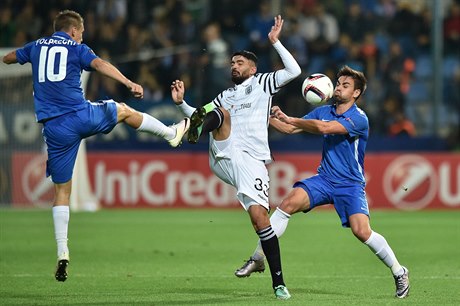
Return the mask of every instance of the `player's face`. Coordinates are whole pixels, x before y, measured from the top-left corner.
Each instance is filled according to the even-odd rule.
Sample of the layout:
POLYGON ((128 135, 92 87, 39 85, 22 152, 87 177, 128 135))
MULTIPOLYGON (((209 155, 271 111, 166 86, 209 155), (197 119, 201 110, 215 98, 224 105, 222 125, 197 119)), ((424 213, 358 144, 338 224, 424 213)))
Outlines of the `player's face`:
POLYGON ((347 103, 351 101, 354 102, 354 100, 358 97, 360 93, 360 89, 354 89, 354 80, 352 77, 348 76, 341 76, 338 80, 335 87, 334 94, 333 96, 336 102, 340 104, 343 103, 347 103))
POLYGON ((235 55, 237 56, 232 57, 231 64, 231 75, 232 81, 236 84, 240 84, 250 77, 255 74, 256 70, 254 63, 243 56, 239 55, 235 55))

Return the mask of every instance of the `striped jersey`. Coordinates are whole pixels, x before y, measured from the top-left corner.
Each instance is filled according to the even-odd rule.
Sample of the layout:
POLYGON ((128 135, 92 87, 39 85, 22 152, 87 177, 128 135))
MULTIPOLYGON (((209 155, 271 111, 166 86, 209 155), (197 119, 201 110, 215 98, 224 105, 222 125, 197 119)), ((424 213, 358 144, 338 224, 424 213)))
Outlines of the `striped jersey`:
POLYGON ((272 160, 268 142, 268 130, 272 96, 280 90, 280 88, 298 76, 301 71, 297 63, 290 53, 289 53, 279 41, 273 45, 279 54, 284 64, 285 68, 275 72, 265 73, 258 73, 239 84, 220 93, 212 102, 218 107, 223 107, 230 113, 231 121, 231 130, 232 144, 237 149, 245 151, 258 160, 262 160, 268 163, 272 160))
POLYGON ((318 173, 326 175, 331 181, 339 183, 341 182, 352 181, 365 184, 364 163, 365 151, 368 139, 369 127, 368 119, 364 111, 363 111, 354 104, 346 112, 340 115, 336 113, 336 109, 335 105, 326 105, 318 107, 303 117, 303 119, 313 119, 325 121, 337 121, 343 125, 347 130, 348 134, 336 134, 323 135, 323 146, 321 163, 318 169, 318 173))

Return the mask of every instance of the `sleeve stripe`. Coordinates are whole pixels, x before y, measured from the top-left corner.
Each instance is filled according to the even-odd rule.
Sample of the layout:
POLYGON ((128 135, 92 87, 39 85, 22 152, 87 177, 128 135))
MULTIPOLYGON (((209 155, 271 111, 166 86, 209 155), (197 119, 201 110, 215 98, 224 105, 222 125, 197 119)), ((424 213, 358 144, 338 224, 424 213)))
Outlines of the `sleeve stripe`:
POLYGON ((271 73, 267 73, 257 74, 256 76, 258 80, 258 83, 262 85, 263 86, 263 90, 273 96, 278 90, 278 88, 276 85, 275 73, 273 72, 271 73))
POLYGON ((269 76, 268 80, 268 84, 270 91, 270 95, 274 95, 276 93, 275 88, 276 88, 275 75, 276 74, 272 73, 269 76))
POLYGON ((214 104, 219 107, 222 106, 221 100, 223 97, 223 92, 219 94, 213 101, 214 104))
POLYGON ((274 83, 276 92, 277 91, 278 91, 280 87, 276 84, 276 75, 277 71, 275 71, 273 75, 274 83))
POLYGON ((273 86, 274 86, 274 73, 270 73, 266 74, 265 82, 265 86, 264 87, 265 91, 269 90, 269 94, 272 95, 276 94, 275 93, 273 86))
POLYGON ((267 113, 267 128, 269 125, 269 120, 271 112, 272 98, 271 96, 269 102, 267 106, 268 106, 267 113))

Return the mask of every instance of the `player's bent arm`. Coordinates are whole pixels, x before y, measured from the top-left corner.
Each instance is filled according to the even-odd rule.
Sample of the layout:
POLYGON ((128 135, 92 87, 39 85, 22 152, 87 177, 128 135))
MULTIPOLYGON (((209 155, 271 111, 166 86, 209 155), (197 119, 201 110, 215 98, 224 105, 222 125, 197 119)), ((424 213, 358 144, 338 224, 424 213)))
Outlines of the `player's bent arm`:
POLYGON ((102 74, 111 78, 125 85, 131 92, 136 98, 143 98, 143 90, 142 86, 138 84, 133 82, 127 78, 114 66, 110 63, 106 61, 99 58, 95 58, 91 63, 91 67, 95 70, 102 74))
POLYGON ((4 56, 3 57, 2 62, 6 64, 11 64, 18 63, 16 54, 16 50, 14 50, 4 56))
POLYGON ((171 87, 171 95, 172 99, 176 106, 182 113, 184 115, 187 117, 191 117, 191 116, 196 109, 193 107, 187 104, 188 103, 184 100, 185 90, 185 85, 183 81, 179 80, 176 80, 172 82, 171 87))
POLYGON ((302 130, 302 129, 296 127, 290 124, 286 123, 283 122, 276 118, 272 117, 270 117, 269 120, 269 124, 278 131, 285 134, 295 134, 303 131, 302 130))
POLYGON ((337 121, 325 121, 313 119, 291 118, 291 124, 296 127, 306 132, 314 134, 319 134, 323 135, 330 134, 348 134, 347 130, 342 124, 337 121))
POLYGON ((177 108, 179 108, 183 115, 184 115, 187 117, 191 117, 194 112, 197 109, 187 104, 185 100, 182 100, 182 103, 178 104, 176 103, 177 108))
POLYGON ((128 87, 129 87, 130 80, 123 75, 117 68, 110 63, 100 58, 95 58, 91 63, 91 67, 95 70, 102 74, 111 78, 123 84, 128 87))

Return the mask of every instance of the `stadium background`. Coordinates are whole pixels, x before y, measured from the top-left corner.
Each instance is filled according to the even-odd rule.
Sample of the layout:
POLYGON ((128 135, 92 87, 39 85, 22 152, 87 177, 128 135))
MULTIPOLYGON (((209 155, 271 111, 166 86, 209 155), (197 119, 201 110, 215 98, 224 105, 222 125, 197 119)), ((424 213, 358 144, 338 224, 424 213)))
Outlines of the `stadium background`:
MULTIPOLYGON (((144 86, 145 96, 143 101, 131 100, 128 92, 110 80, 91 74, 85 87, 87 98, 93 100, 110 98, 125 101, 135 108, 150 113, 166 123, 177 122, 181 117, 169 98, 169 84, 178 77, 186 82, 188 103, 197 106, 206 103, 222 90, 231 86, 228 65, 230 55, 234 50, 247 49, 254 51, 260 58, 259 72, 278 68, 281 63, 266 39, 275 13, 281 13, 286 22, 280 40, 295 56, 303 70, 302 76, 284 88, 273 100, 289 114, 302 117, 310 108, 300 97, 300 84, 306 75, 316 72, 325 72, 334 80, 334 73, 343 63, 365 72, 369 82, 368 90, 359 104, 368 114, 371 126, 371 134, 366 162, 370 208, 395 208, 409 210, 428 208, 458 209, 460 205, 460 162, 459 153, 460 82, 459 33, 460 3, 453 0, 432 1, 428 0, 296 1, 217 1, 205 0, 183 1, 135 1, 117 0, 79 1, 7 1, 0 6, 0 47, 5 53, 41 36, 52 34, 52 20, 60 9, 73 9, 81 13, 85 20, 84 41, 100 56, 114 63, 130 78, 144 86)), ((238 207, 231 190, 210 173, 207 161, 207 145, 206 140, 194 147, 185 143, 178 149, 173 150, 161 139, 136 133, 124 126, 119 126, 109 135, 92 137, 86 142, 88 175, 78 176, 90 182, 96 201, 103 207, 238 207)), ((40 127, 34 120, 30 67, 0 65, 0 205, 5 206, 30 206, 49 207, 52 199, 52 184, 44 178, 44 150, 40 127)), ((270 166, 272 205, 278 204, 296 178, 313 174, 320 158, 321 138, 316 136, 284 136, 271 131, 270 142, 276 162, 270 166)))

